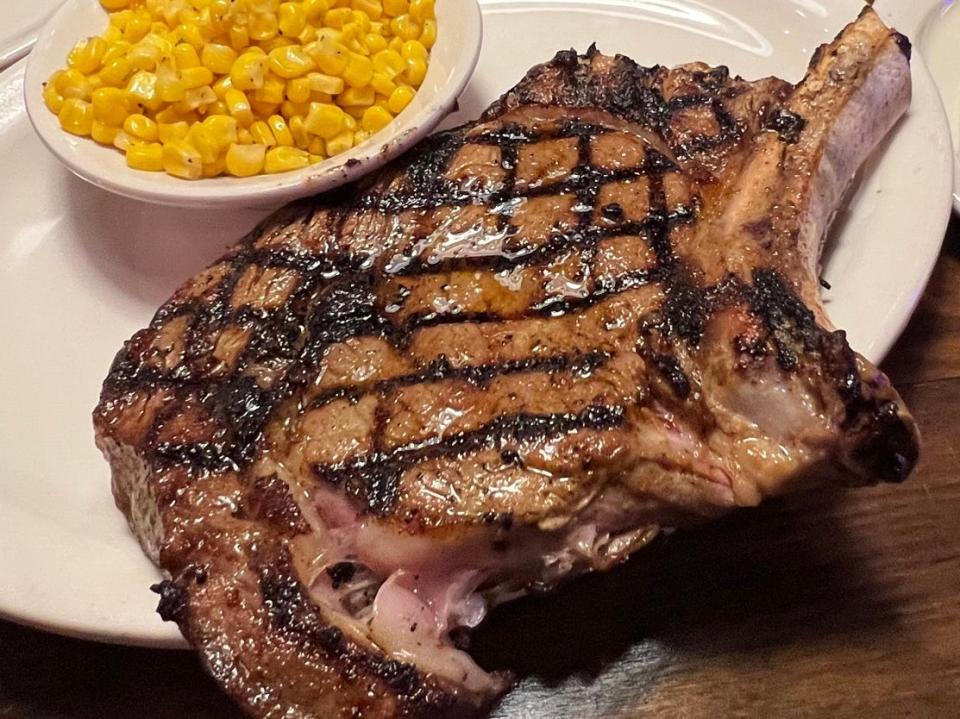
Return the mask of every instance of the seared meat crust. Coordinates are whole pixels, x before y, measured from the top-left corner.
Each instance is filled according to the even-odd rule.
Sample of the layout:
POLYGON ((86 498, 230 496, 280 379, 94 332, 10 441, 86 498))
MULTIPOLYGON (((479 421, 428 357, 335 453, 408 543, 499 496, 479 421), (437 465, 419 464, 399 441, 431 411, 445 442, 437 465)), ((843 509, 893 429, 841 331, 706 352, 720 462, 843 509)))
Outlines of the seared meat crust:
POLYGON ((158 586, 162 617, 179 623, 212 675, 256 717, 453 717, 480 714, 508 686, 509 677, 487 675, 444 641, 450 627, 475 625, 487 605, 620 561, 664 527, 689 524, 791 489, 831 482, 903 481, 918 458, 916 427, 884 375, 850 349, 842 332, 833 330, 818 303, 816 258, 829 212, 869 147, 854 148, 851 169, 833 158, 839 130, 869 93, 887 91, 890 105, 872 133, 878 141, 903 109, 910 87, 903 40, 869 11, 816 58, 800 87, 773 78, 750 83, 703 64, 647 69, 624 57, 564 52, 532 71, 476 122, 437 135, 358 187, 294 204, 264 222, 218 262, 183 285, 116 357, 94 416, 98 445, 112 464, 115 497, 145 549, 170 578, 158 586), (897 70, 897 86, 879 85, 872 67, 897 70), (409 622, 409 637, 399 635, 391 614, 409 622), (832 184, 817 174, 827 165, 837 175, 832 184), (412 616, 437 621, 428 632, 412 616))

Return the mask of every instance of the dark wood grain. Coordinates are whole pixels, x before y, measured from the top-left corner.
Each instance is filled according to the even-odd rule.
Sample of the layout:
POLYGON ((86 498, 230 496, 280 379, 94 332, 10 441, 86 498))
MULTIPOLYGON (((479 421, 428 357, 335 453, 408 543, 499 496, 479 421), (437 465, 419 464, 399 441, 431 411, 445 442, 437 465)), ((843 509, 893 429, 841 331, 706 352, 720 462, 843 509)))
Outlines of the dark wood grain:
MULTIPOLYGON (((520 687, 504 701, 495 716, 592 719, 596 717, 960 717, 960 440, 956 427, 960 406, 960 224, 953 222, 935 274, 916 315, 886 365, 916 415, 924 435, 924 455, 917 473, 904 485, 788 498, 658 542, 616 572, 581 579, 552 597, 526 600, 499 610, 473 639, 474 651, 485 666, 511 669, 521 677, 520 687)), ((0 717, 7 719, 99 719, 103 717, 234 719, 239 715, 202 672, 192 654, 113 647, 68 640, 0 622, 0 717)))

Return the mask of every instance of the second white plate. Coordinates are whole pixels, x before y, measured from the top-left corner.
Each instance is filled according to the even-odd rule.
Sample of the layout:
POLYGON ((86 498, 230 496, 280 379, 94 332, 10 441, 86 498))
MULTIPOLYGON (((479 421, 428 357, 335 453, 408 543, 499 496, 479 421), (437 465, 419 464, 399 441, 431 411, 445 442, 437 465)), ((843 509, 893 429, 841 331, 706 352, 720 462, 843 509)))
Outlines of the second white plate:
POLYGON ((2 4, 3 20, 0 24, 0 71, 28 53, 46 19, 56 10, 63 0, 29 0, 25 2, 6 2, 2 4))
POLYGON ((953 0, 944 0, 930 13, 920 35, 920 46, 925 59, 938 86, 944 103, 952 133, 954 146, 953 155, 955 172, 954 197, 954 210, 960 214, 960 41, 960 5, 955 4, 953 0))
MULTIPOLYGON (((0 75, 0 215, 4 224, 0 244, 0 315, 2 401, 0 408, 0 615, 62 633, 108 641, 158 646, 180 646, 179 635, 153 612, 157 600, 147 587, 159 577, 130 535, 110 496, 108 467, 94 449, 90 414, 114 353, 186 277, 203 267, 258 220, 259 214, 166 209, 112 196, 73 177, 50 157, 32 133, 22 105, 22 65, 0 75)), ((486 0, 485 11, 486 42, 477 73, 461 100, 461 119, 470 119, 535 64, 570 46, 584 51, 595 39, 605 53, 622 52, 645 64, 672 64, 697 59, 728 66, 748 78, 773 74, 798 81, 816 45, 829 40, 860 11, 861 0, 836 0, 828 5, 804 0, 650 0, 486 0)), ((875 360, 883 356, 908 319, 937 257, 949 211, 952 172, 948 129, 934 85, 918 57, 915 67, 915 100, 909 115, 867 170, 857 192, 836 225, 825 273, 834 288, 828 295, 828 309, 839 326, 848 329, 853 346, 875 360)))

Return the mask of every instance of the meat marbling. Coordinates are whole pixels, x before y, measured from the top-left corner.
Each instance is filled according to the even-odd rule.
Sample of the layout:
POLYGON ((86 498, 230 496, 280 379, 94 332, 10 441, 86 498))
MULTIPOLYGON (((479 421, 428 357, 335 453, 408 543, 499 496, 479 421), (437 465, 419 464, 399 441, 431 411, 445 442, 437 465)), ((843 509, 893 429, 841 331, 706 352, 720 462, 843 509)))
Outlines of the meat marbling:
POLYGON ((666 528, 686 526, 800 487, 905 480, 917 459, 918 437, 912 420, 884 374, 849 348, 843 332, 833 330, 819 301, 818 256, 828 222, 853 174, 910 103, 909 43, 869 10, 813 58, 807 77, 797 87, 773 78, 750 83, 705 65, 644 68, 623 57, 564 52, 534 69, 477 121, 433 137, 363 185, 292 205, 268 220, 210 268, 189 280, 118 353, 95 413, 97 444, 111 463, 115 498, 145 549, 169 578, 157 587, 162 617, 177 622, 219 684, 255 717, 445 717, 481 715, 509 685, 510 677, 486 672, 450 640, 451 629, 478 625, 489 606, 619 562, 666 528))

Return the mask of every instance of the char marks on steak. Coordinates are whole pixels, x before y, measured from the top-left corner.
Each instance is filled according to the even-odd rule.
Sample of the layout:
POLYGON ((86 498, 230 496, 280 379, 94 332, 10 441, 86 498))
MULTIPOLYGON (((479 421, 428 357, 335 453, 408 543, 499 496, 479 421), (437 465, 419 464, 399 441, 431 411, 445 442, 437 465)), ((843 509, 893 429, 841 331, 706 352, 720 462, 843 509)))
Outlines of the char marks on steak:
POLYGON ((533 70, 476 122, 435 136, 362 185, 292 205, 267 221, 210 268, 188 281, 116 357, 95 413, 97 443, 112 465, 114 494, 145 549, 170 578, 158 586, 161 615, 177 622, 223 687, 255 717, 452 717, 479 715, 507 688, 510 678, 485 672, 449 639, 451 630, 476 626, 491 605, 621 561, 666 527, 685 526, 799 487, 906 479, 918 456, 917 430, 898 396, 879 370, 853 352, 825 316, 818 295, 819 250, 828 222, 855 170, 908 106, 910 90, 908 44, 869 10, 820 52, 798 87, 774 78, 750 83, 703 64, 646 69, 623 57, 565 52, 533 70))

